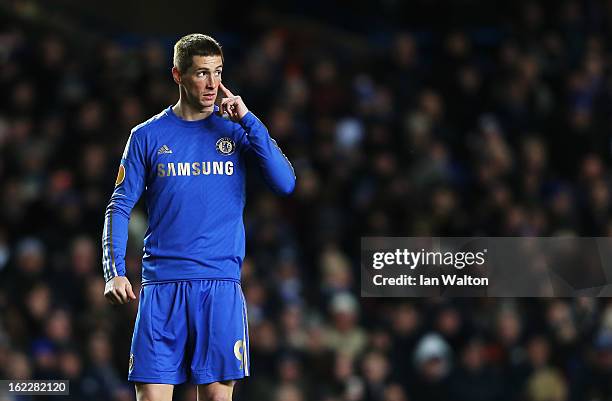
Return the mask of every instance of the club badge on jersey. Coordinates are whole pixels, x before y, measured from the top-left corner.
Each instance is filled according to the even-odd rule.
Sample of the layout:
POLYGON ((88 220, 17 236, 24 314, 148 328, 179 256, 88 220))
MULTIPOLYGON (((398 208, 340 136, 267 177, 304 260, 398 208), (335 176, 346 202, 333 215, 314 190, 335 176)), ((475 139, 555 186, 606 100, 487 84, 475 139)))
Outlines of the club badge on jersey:
POLYGON ((233 154, 236 148, 235 142, 230 138, 228 137, 224 137, 219 139, 216 143, 216 150, 221 154, 227 156, 233 154))

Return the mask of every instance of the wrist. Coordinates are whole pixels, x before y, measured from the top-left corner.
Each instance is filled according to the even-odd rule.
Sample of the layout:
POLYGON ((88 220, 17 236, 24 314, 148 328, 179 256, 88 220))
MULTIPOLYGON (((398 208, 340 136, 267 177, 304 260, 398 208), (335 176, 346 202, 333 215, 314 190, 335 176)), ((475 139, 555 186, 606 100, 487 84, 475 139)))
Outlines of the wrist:
POLYGON ((244 119, 249 113, 250 111, 247 109, 245 109, 239 116, 240 120, 244 119))
POLYGON ((240 124, 244 126, 247 126, 252 124, 252 120, 254 116, 250 111, 247 111, 244 115, 240 117, 240 124))

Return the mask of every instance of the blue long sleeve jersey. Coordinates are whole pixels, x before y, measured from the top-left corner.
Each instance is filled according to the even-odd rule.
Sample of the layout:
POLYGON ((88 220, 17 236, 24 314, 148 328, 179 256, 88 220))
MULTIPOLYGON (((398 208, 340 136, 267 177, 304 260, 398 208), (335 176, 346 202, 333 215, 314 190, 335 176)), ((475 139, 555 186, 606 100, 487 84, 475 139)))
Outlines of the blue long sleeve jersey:
POLYGON ((164 111, 132 129, 121 160, 115 188, 106 211, 102 238, 104 275, 106 282, 118 275, 125 275, 125 252, 127 243, 129 218, 132 209, 144 191, 149 225, 145 235, 142 265, 142 283, 147 283, 199 279, 225 279, 239 281, 245 246, 243 211, 245 204, 245 152, 253 152, 259 162, 264 178, 273 191, 279 194, 291 194, 295 185, 295 175, 291 164, 270 136, 265 125, 249 111, 238 124, 221 117, 215 112, 203 120, 189 121, 178 118, 169 106, 164 111))

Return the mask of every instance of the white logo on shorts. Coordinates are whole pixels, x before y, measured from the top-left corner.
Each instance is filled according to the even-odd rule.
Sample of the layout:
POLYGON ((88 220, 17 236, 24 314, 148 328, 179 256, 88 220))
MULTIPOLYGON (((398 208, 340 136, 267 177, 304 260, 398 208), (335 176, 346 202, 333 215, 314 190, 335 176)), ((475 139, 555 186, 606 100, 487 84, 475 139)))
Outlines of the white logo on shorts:
POLYGON ((242 340, 237 340, 234 345, 234 354, 237 359, 241 362, 240 367, 241 370, 243 368, 244 358, 244 354, 245 350, 244 345, 244 341, 242 340))

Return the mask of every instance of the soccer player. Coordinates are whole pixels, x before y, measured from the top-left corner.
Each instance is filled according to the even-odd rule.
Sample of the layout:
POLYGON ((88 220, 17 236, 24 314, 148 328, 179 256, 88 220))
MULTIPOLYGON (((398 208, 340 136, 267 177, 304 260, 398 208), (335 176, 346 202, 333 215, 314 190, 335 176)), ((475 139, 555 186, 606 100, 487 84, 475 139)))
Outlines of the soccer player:
POLYGON ((128 380, 134 382, 138 401, 166 401, 172 399, 174 385, 188 381, 197 384, 198 400, 231 401, 234 381, 249 375, 249 345, 245 299, 240 286, 240 271, 245 251, 243 212, 245 201, 245 153, 254 153, 267 184, 278 194, 289 195, 295 187, 294 170, 261 121, 248 109, 241 97, 235 95, 221 83, 224 60, 221 47, 215 39, 203 34, 190 34, 175 43, 172 75, 179 88, 179 101, 145 122, 133 128, 121 160, 113 194, 106 210, 102 243, 104 276, 106 281, 105 296, 111 304, 124 304, 136 298, 126 274, 124 258, 131 210, 144 191, 146 199, 149 226, 144 239, 144 253, 142 261, 142 283, 130 354, 128 380))

